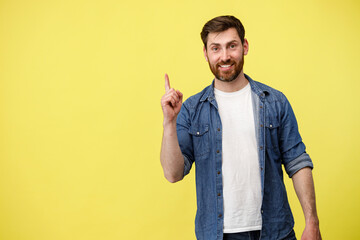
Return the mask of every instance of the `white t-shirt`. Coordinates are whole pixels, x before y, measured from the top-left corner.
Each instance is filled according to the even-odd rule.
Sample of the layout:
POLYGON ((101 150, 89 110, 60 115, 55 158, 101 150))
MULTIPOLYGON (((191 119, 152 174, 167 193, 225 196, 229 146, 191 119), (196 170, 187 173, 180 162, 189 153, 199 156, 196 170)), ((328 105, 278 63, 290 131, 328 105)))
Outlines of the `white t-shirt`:
POLYGON ((224 233, 230 233, 260 230, 262 226, 261 205, 262 198, 261 193, 261 184, 258 153, 257 148, 253 110, 250 84, 248 83, 244 88, 236 92, 223 92, 215 88, 214 92, 218 107, 223 129, 222 136, 222 162, 223 184, 224 214, 224 233))

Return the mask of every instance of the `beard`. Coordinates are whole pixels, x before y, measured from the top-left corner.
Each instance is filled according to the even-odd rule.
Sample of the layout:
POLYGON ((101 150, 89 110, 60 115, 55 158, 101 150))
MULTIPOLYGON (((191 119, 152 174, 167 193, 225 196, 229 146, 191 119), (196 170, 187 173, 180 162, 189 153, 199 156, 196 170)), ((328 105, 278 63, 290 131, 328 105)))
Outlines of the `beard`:
POLYGON ((212 72, 216 78, 217 79, 224 82, 231 82, 237 78, 243 69, 244 61, 244 55, 242 55, 241 61, 237 62, 231 59, 225 62, 222 61, 213 65, 208 62, 209 64, 209 66, 212 72), (220 69, 220 65, 234 65, 234 67, 232 70, 226 71, 221 71, 220 69))

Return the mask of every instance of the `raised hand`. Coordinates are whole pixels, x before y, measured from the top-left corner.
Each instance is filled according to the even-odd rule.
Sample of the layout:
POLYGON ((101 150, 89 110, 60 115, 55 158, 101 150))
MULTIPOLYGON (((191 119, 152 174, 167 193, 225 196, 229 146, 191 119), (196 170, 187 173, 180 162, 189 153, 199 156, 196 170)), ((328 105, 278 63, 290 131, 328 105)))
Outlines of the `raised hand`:
POLYGON ((164 124, 172 123, 176 123, 176 118, 178 114, 180 111, 182 103, 183 95, 180 91, 170 87, 170 85, 169 78, 167 74, 165 74, 165 93, 162 97, 161 100, 161 104, 163 112, 164 118, 164 124))

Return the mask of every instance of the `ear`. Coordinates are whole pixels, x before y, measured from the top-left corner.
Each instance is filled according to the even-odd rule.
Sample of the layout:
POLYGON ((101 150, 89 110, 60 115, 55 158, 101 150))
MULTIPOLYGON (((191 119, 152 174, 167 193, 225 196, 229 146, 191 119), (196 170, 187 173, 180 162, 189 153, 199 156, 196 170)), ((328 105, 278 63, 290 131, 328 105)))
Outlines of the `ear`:
POLYGON ((207 53, 205 46, 203 48, 204 56, 207 62, 208 62, 207 53))
POLYGON ((249 44, 246 38, 244 38, 243 48, 244 50, 244 55, 248 55, 247 54, 249 50, 249 44))

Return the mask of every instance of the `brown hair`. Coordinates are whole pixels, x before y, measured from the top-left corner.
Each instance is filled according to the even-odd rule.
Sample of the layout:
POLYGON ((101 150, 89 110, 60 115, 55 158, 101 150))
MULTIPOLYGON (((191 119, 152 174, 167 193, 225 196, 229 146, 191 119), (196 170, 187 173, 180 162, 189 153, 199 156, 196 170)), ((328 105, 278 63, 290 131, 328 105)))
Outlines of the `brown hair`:
POLYGON ((227 15, 223 16, 216 17, 207 22, 204 26, 201 33, 201 37, 204 44, 205 49, 207 49, 207 42, 208 34, 210 33, 217 32, 221 32, 225 31, 230 28, 235 28, 237 31, 242 44, 244 43, 245 30, 240 20, 233 16, 227 15))

